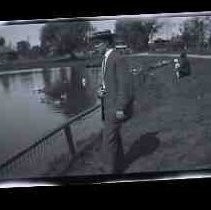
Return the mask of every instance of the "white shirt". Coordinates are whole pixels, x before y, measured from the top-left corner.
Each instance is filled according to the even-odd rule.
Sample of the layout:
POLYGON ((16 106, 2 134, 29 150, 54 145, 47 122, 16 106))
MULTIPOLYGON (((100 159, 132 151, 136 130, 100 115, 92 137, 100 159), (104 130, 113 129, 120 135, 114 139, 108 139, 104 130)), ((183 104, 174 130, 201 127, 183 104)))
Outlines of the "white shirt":
POLYGON ((105 54, 104 57, 102 64, 102 86, 104 90, 105 88, 105 80, 104 79, 106 71, 106 67, 107 61, 109 57, 109 56, 113 51, 115 49, 110 48, 112 49, 108 49, 105 54))

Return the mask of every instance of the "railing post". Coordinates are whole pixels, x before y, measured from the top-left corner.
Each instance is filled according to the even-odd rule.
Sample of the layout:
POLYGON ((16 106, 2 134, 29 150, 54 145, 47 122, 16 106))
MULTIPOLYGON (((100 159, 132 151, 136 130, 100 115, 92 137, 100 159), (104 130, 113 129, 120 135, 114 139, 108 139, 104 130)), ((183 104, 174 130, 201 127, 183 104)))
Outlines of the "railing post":
POLYGON ((75 143, 74 145, 72 134, 71 129, 69 125, 67 125, 64 129, 64 130, 66 137, 69 148, 70 151, 73 156, 76 152, 75 143))
POLYGON ((4 162, 5 163, 0 164, 0 177, 3 176, 7 177, 7 173, 8 175, 10 173, 12 164, 15 164, 18 160, 18 164, 22 165, 22 161, 23 159, 23 163, 26 159, 22 156, 27 155, 26 158, 28 157, 30 161, 29 160, 29 165, 34 164, 34 155, 36 155, 38 147, 41 146, 40 144, 44 143, 44 146, 49 143, 53 143, 54 142, 48 139, 50 138, 59 132, 63 132, 64 131, 68 145, 70 153, 73 155, 77 152, 76 150, 77 148, 73 140, 70 124, 74 122, 91 113, 97 109, 100 108, 100 104, 85 111, 80 114, 73 117, 67 122, 66 122, 52 131, 47 133, 47 134, 37 141, 31 145, 15 155, 4 162))
POLYGON ((102 97, 101 100, 101 115, 102 121, 105 121, 105 112, 104 101, 104 97, 102 97))

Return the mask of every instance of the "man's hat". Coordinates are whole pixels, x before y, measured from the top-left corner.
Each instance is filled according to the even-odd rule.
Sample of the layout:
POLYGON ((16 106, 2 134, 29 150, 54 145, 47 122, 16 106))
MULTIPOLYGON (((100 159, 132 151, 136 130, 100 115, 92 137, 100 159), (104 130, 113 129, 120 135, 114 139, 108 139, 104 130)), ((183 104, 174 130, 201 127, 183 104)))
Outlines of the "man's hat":
POLYGON ((97 40, 99 39, 104 40, 108 40, 113 39, 116 35, 109 30, 107 30, 105 31, 96 32, 92 35, 92 39, 97 40))
POLYGON ((187 57, 187 52, 186 51, 182 51, 180 55, 181 58, 183 58, 187 57))

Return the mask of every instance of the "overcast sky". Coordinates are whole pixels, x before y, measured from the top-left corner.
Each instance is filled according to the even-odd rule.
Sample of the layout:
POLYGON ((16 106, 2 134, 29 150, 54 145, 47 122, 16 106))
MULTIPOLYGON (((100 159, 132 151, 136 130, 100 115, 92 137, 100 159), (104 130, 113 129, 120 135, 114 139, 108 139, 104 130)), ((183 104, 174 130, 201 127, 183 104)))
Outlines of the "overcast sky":
POLYGON ((40 43, 39 40, 41 27, 44 26, 41 24, 30 24, 26 25, 18 25, 4 26, 0 26, 0 36, 3 36, 6 40, 7 43, 11 42, 13 44, 11 45, 16 45, 17 42, 21 40, 29 40, 29 41, 32 46, 40 43))
MULTIPOLYGON (((16 25, 4 26, 0 26, 0 36, 3 36, 6 40, 7 43, 11 43, 14 46, 16 46, 16 43, 21 40, 29 40, 29 41, 32 46, 41 44, 40 43, 40 31, 43 25, 44 24, 29 24, 25 25, 16 25)), ((178 18, 162 18, 156 19, 160 22, 165 22, 164 26, 160 32, 155 36, 157 37, 168 38, 172 36, 172 34, 177 34, 179 30, 180 25, 184 20, 186 18, 180 18, 176 17, 178 18)), ((114 32, 115 24, 115 20, 105 20, 103 21, 96 21, 92 22, 93 26, 98 30, 102 31, 103 30, 109 29, 114 32)))
POLYGON ((157 19, 158 22, 162 24, 163 24, 163 25, 160 31, 159 30, 155 37, 160 37, 164 39, 168 39, 172 37, 172 35, 175 35, 179 33, 179 30, 181 26, 184 21, 185 20, 188 18, 184 17, 175 17, 177 18, 173 17, 175 18, 161 18, 157 19))
MULTIPOLYGON (((29 24, 25 25, 16 25, 4 26, 0 26, 0 36, 3 36, 8 44, 10 43, 14 46, 16 46, 16 44, 18 41, 25 40, 29 40, 29 41, 32 46, 41 44, 40 43, 40 33, 41 29, 43 26, 43 24, 29 24)), ((109 20, 107 21, 98 21, 92 22, 93 26, 98 30, 105 30, 109 29, 114 32, 115 22, 114 20, 109 20)), ((0 22, 1 25, 1 23, 3 24, 5 22, 0 22)))

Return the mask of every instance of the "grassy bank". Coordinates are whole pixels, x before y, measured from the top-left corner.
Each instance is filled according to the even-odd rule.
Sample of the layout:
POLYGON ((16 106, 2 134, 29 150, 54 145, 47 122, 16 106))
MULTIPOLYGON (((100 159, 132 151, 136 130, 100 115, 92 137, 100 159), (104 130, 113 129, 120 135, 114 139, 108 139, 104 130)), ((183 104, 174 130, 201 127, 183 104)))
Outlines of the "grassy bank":
MULTIPOLYGON (((188 55, 189 54, 193 54, 206 55, 211 55, 211 51, 209 50, 187 50, 188 55)), ((156 53, 160 54, 162 53, 167 54, 165 53, 174 54, 180 54, 181 52, 181 50, 168 50, 160 51, 150 50, 149 53, 156 53)))
MULTIPOLYGON (((136 114, 127 122, 123 126, 121 131, 122 135, 122 139, 125 155, 125 173, 136 173, 154 171, 189 170, 210 168, 211 164, 211 145, 210 138, 211 134, 210 130, 211 126, 211 96, 210 91, 211 85, 210 81, 211 75, 210 69, 211 63, 210 59, 191 58, 192 76, 183 79, 178 83, 173 82, 173 76, 170 65, 159 70, 153 77, 148 77, 145 83, 140 83, 140 88, 137 94, 137 98, 138 102, 135 106, 136 114)), ((97 143, 74 162, 72 169, 67 172, 67 175, 81 175, 102 174, 101 170, 98 166, 98 162, 100 158, 99 154, 92 151, 98 150, 97 143)), ((164 57, 139 57, 131 59, 131 64, 136 66, 142 64, 153 63, 160 59, 167 59, 164 57)))
POLYGON ((84 63, 87 66, 96 66, 100 65, 100 58, 96 57, 97 58, 81 59, 60 59, 62 60, 54 59, 48 59, 25 61, 17 61, 9 62, 4 64, 0 64, 0 71, 6 71, 23 70, 37 68, 44 68, 63 67, 72 66, 76 65, 80 63, 84 63))

